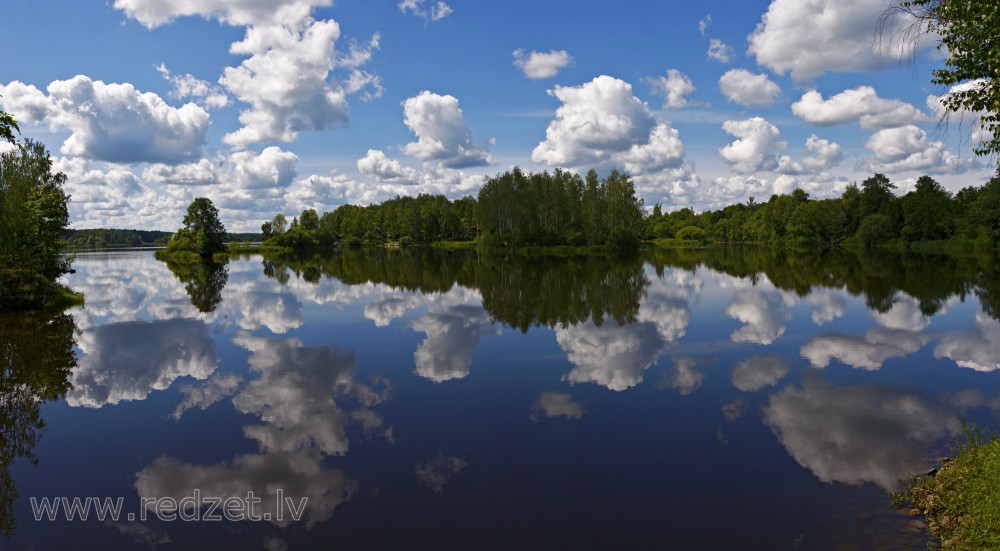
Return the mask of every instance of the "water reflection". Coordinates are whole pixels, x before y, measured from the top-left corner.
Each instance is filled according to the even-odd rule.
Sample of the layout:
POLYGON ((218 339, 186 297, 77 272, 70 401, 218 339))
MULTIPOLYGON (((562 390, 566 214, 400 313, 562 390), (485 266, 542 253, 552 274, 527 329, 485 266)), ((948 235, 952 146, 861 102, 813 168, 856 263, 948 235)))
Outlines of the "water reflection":
POLYGON ((656 325, 650 322, 638 322, 630 324, 608 323, 599 326, 593 321, 589 320, 583 323, 555 329, 556 339, 574 368, 563 378, 570 383, 594 383, 615 391, 627 390, 642 382, 645 371, 657 358, 660 350, 665 344, 657 330, 656 325))
POLYGON ((867 370, 879 370, 885 361, 914 353, 929 341, 930 336, 911 331, 876 328, 868 330, 863 337, 834 334, 821 335, 813 338, 800 349, 802 357, 809 359, 813 366, 819 368, 827 367, 833 358, 846 365, 867 370))
POLYGON ((938 344, 934 350, 935 357, 952 359, 961 367, 973 369, 979 371, 994 371, 1000 368, 1000 322, 982 312, 976 314, 974 327, 966 330, 948 332, 939 337, 938 344))
POLYGON ((530 418, 534 421, 539 421, 542 417, 551 418, 562 417, 568 419, 579 419, 585 414, 585 407, 580 403, 574 400, 568 393, 550 392, 543 392, 535 403, 531 407, 532 412, 530 418))
POLYGON ((672 370, 666 373, 661 385, 661 387, 666 388, 676 389, 681 396, 686 396, 697 390, 702 384, 705 378, 705 373, 695 367, 700 361, 687 355, 677 355, 672 358, 673 367, 672 370))
MULTIPOLYGON (((306 347, 300 340, 292 338, 276 339, 240 334, 232 341, 251 353, 248 363, 255 378, 239 388, 231 400, 237 411, 258 417, 263 423, 243 426, 243 435, 257 442, 259 453, 238 455, 231 460, 209 465, 188 463, 169 456, 160 457, 136 474, 135 490, 141 498, 173 497, 178 500, 194 495, 244 499, 250 491, 263 500, 258 513, 275 525, 286 526, 295 521, 288 513, 278 514, 284 505, 278 498, 286 496, 295 500, 306 498, 304 524, 308 528, 331 517, 336 507, 353 496, 359 484, 340 470, 324 466, 323 457, 343 455, 348 452, 349 442, 346 426, 357 421, 369 432, 380 431, 391 439, 391 430, 371 408, 389 400, 388 381, 377 381, 377 387, 355 381, 355 354, 325 347, 306 347), (357 405, 355 412, 344 412, 335 400, 335 396, 357 405)), ((231 379, 227 381, 208 381, 205 388, 185 392, 186 398, 178 409, 182 410, 189 402, 217 400, 239 380, 231 379)), ((191 507, 206 506, 191 500, 191 507)))
POLYGON ((416 477, 420 483, 437 493, 442 493, 447 482, 468 464, 464 459, 454 456, 446 456, 442 454, 438 455, 418 464, 415 470, 416 477))
POLYGON ((215 311, 222 299, 222 291, 228 281, 228 270, 226 264, 213 262, 180 263, 169 261, 165 264, 178 280, 185 285, 185 290, 191 298, 191 303, 201 312, 209 313, 215 311))
POLYGON ((957 434, 961 427, 957 413, 948 407, 932 403, 918 395, 889 387, 873 386, 836 387, 816 377, 809 377, 801 385, 789 386, 773 395, 763 409, 765 420, 794 459, 812 472, 822 481, 855 484, 873 482, 888 490, 895 488, 898 480, 909 473, 918 472, 925 466, 928 449, 942 438, 957 434))
POLYGON ((469 374, 474 349, 479 343, 482 333, 490 328, 489 314, 481 307, 460 305, 451 307, 445 313, 429 313, 413 321, 410 326, 413 330, 425 333, 427 337, 414 352, 415 372, 422 377, 438 383, 450 380, 463 378, 469 374))
POLYGON ((742 391, 755 392, 769 386, 773 386, 788 373, 790 368, 780 356, 772 355, 755 355, 739 363, 733 370, 731 374, 731 380, 734 387, 742 391))
POLYGON ((0 315, 0 535, 9 538, 15 531, 14 505, 20 493, 9 471, 18 458, 38 465, 34 451, 46 426, 41 413, 41 405, 45 402, 57 400, 71 389, 69 375, 76 364, 73 349, 76 326, 69 315, 22 314, 17 316, 0 315))
POLYGON ((746 324, 731 334, 731 339, 735 342, 748 342, 765 345, 771 344, 785 332, 785 323, 791 319, 791 315, 785 308, 793 304, 780 293, 761 289, 756 287, 739 291, 732 302, 726 310, 726 315, 746 324))
POLYGON ((69 405, 96 408, 125 401, 142 400, 154 390, 163 390, 170 387, 178 378, 187 377, 204 380, 214 372, 218 364, 214 341, 208 335, 208 326, 202 320, 186 319, 125 322, 97 326, 83 331, 80 335, 78 344, 81 355, 78 369, 74 370, 71 379, 73 389, 65 396, 69 405))
MULTIPOLYGON (((493 541, 515 548, 531 542, 656 547, 662 543, 649 525, 677 535, 681 548, 786 548, 800 540, 816 547, 832 534, 854 534, 854 544, 867 541, 848 506, 883 507, 884 491, 909 470, 925 469, 938 446, 956 433, 959 413, 989 426, 1000 410, 1000 386, 990 373, 1000 367, 1000 324, 990 303, 999 269, 992 259, 832 252, 809 254, 763 249, 651 250, 643 257, 550 257, 470 251, 356 250, 325 256, 233 259, 222 271, 172 277, 169 266, 138 254, 79 259, 74 283, 89 294, 86 307, 72 311, 79 325, 79 367, 69 378, 77 387, 66 394, 74 416, 115 420, 120 409, 148 414, 150 433, 130 444, 138 450, 104 478, 132 478, 137 497, 245 496, 249 490, 273 504, 278 487, 288 496, 310 499, 302 530, 290 529, 291 518, 269 522, 267 535, 246 525, 229 531, 281 546, 341 539, 349 547, 493 541), (705 536, 720 518, 735 519, 731 533, 705 536), (426 529, 441 518, 454 519, 453 536, 426 529), (197 433, 197 445, 160 435, 197 433), (815 525, 831 518, 848 519, 819 533, 815 525), (612 484, 580 483, 600 479, 615 471, 612 484), (684 503, 662 497, 684 493, 684 503)), ((174 524, 168 533, 117 525, 126 536, 153 546, 186 533, 174 524)), ((885 533, 898 534, 900 519, 892 516, 885 533)))

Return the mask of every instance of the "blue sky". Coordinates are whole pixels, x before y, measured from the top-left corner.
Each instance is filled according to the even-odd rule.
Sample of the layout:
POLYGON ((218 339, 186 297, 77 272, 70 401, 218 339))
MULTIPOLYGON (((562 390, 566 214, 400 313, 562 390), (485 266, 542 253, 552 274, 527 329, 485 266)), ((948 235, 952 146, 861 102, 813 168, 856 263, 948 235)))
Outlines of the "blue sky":
POLYGON ((874 26, 885 0, 786 0, 734 2, 471 2, 456 0, 11 0, 5 7, 5 39, 14 48, 0 67, 0 106, 21 122, 22 136, 43 140, 68 178, 73 227, 126 227, 174 230, 193 197, 212 197, 231 230, 255 230, 279 211, 291 216, 306 208, 328 211, 345 202, 368 204, 400 194, 441 193, 454 197, 475 193, 484 178, 517 165, 530 170, 627 170, 648 207, 659 201, 668 210, 689 206, 701 210, 803 188, 815 197, 836 196, 850 183, 883 171, 905 192, 921 174, 930 174, 952 190, 984 183, 992 173, 990 161, 974 159, 969 142, 978 138, 975 112, 940 127, 935 98, 949 90, 930 84, 930 72, 942 62, 934 41, 874 43, 874 26))

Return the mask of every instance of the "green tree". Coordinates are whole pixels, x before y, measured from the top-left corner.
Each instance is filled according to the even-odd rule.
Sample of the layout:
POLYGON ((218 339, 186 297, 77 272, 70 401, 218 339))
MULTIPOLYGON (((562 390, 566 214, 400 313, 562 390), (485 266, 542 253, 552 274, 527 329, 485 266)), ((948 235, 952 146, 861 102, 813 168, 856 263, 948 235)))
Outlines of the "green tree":
POLYGON ((65 289, 55 283, 58 277, 70 271, 70 259, 61 253, 63 237, 69 224, 68 205, 69 198, 62 187, 66 180, 64 173, 52 173, 52 163, 49 153, 42 143, 27 139, 23 145, 0 155, 0 302, 8 308, 32 308, 57 305, 51 300, 57 298, 70 298, 65 289))
POLYGON ((271 227, 273 235, 281 235, 286 231, 287 227, 287 221, 286 217, 282 213, 276 214, 271 223, 271 227))
POLYGON ((299 223, 305 230, 314 231, 319 229, 319 217, 316 210, 312 209, 305 209, 299 218, 299 223))
POLYGON ((188 207, 187 212, 183 220, 184 227, 180 229, 173 235, 168 243, 166 251, 168 256, 174 253, 185 252, 197 254, 203 258, 210 258, 213 254, 226 251, 225 236, 227 231, 218 216, 218 211, 209 198, 198 197, 188 207))
POLYGON ((890 215, 890 205, 894 197, 891 190, 897 188, 884 174, 879 173, 868 178, 862 182, 862 189, 860 199, 861 214, 863 218, 872 214, 877 214, 890 215))
POLYGON ((14 137, 14 131, 20 132, 18 125, 11 114, 1 111, 0 112, 0 139, 4 139, 13 144, 17 143, 14 137))
POLYGON ((226 249, 225 240, 226 229, 219 218, 219 212, 210 199, 199 196, 189 206, 183 221, 184 227, 192 233, 198 252, 203 256, 210 256, 217 252, 221 252, 226 249))
POLYGON ((980 0, 906 0, 895 3, 881 16, 880 23, 883 27, 901 12, 914 17, 919 22, 916 33, 910 33, 915 39, 925 32, 939 36, 942 40, 938 47, 946 52, 944 67, 933 71, 932 83, 953 87, 943 98, 942 103, 951 112, 982 112, 980 123, 990 136, 975 148, 976 154, 993 155, 1000 153, 1000 45, 1000 5, 996 1, 980 0))
POLYGON ((954 234, 954 223, 951 212, 951 195, 937 182, 932 178, 926 175, 918 178, 915 191, 908 194, 902 198, 904 221, 901 234, 906 241, 933 240, 944 239, 954 234))

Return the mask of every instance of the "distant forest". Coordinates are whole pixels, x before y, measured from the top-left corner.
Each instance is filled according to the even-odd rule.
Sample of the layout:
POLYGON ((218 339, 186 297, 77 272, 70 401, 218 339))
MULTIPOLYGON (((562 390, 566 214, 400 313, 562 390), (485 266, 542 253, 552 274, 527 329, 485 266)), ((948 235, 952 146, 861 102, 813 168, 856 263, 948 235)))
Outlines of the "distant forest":
MULTIPOLYGON (((156 246, 165 246, 173 232, 126 229, 92 229, 68 230, 64 239, 64 248, 71 250, 86 250, 129 247, 156 246)), ((226 237, 227 241, 245 241, 258 242, 262 240, 261 233, 227 233, 226 237)))
POLYGON ((844 245, 869 247, 890 244, 904 249, 915 243, 962 243, 978 249, 995 249, 1000 241, 1000 173, 981 187, 969 186, 953 194, 928 175, 918 179, 914 190, 900 196, 893 192, 898 187, 882 174, 874 174, 859 185, 851 184, 839 198, 813 199, 801 188, 786 194, 776 194, 761 202, 752 197, 746 202, 698 214, 688 207, 665 214, 658 203, 646 214, 629 178, 615 171, 602 181, 592 169, 585 177, 563 171, 528 174, 516 168, 487 180, 477 195, 451 201, 442 196, 399 197, 368 206, 344 205, 321 216, 310 208, 288 222, 282 213, 261 227, 267 244, 294 249, 307 249, 341 242, 349 244, 396 242, 403 244, 478 239, 488 244, 515 245, 609 245, 628 248, 641 240, 671 240, 678 243, 780 243, 798 245, 844 245))
MULTIPOLYGON (((452 201, 442 195, 399 196, 371 206, 344 205, 321 215, 311 208, 289 220, 281 213, 263 224, 261 233, 228 233, 226 241, 249 241, 294 250, 313 250, 341 245, 396 243, 403 245, 477 240, 486 244, 520 246, 591 245, 633 248, 641 241, 666 240, 680 244, 705 243, 781 243, 797 245, 843 245, 868 247, 889 244, 905 249, 916 243, 958 243, 979 249, 995 249, 1000 241, 1000 173, 981 186, 969 186, 953 194, 928 175, 918 179, 914 190, 900 196, 893 192, 898 187, 882 174, 874 174, 859 185, 851 184, 839 198, 813 199, 801 188, 760 201, 751 196, 747 202, 697 214, 689 207, 666 213, 658 203, 647 214, 628 177, 614 170, 602 180, 593 169, 583 176, 567 171, 527 173, 516 168, 487 179, 476 197, 468 196, 452 201)), ((166 244, 172 233, 155 231, 94 229, 68 231, 66 247, 74 250, 166 244)))
POLYGON ((612 246, 618 248, 635 248, 644 236, 643 202, 635 196, 633 184, 628 177, 614 170, 602 181, 593 169, 585 177, 562 170, 530 174, 515 168, 486 180, 477 197, 468 196, 452 201, 441 195, 420 195, 416 197, 398 197, 368 206, 344 205, 320 216, 312 209, 307 209, 289 223, 282 213, 262 226, 265 244, 301 250, 342 242, 350 246, 371 243, 397 242, 402 245, 446 241, 467 241, 477 239, 489 244, 518 246, 583 245, 612 246))
POLYGON ((839 198, 812 200, 805 191, 798 189, 787 195, 772 195, 766 203, 758 203, 751 197, 747 203, 727 206, 723 209, 696 214, 688 208, 662 215, 656 207, 647 221, 647 234, 656 237, 671 237, 733 243, 757 242, 762 243, 785 242, 796 244, 839 244, 845 241, 867 247, 894 242, 905 248, 913 243, 952 240, 972 243, 978 248, 996 248, 1000 235, 1000 173, 981 187, 969 186, 952 195, 930 176, 918 178, 914 190, 899 197, 892 191, 898 187, 882 174, 874 174, 859 185, 850 185, 839 198))

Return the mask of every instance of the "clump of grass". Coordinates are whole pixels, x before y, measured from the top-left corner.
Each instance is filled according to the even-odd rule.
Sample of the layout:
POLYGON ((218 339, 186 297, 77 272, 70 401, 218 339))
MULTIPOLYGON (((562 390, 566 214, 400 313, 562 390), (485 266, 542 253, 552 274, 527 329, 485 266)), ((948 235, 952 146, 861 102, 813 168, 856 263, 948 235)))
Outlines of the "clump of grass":
POLYGON ((915 476, 902 482, 902 489, 891 494, 892 506, 901 509, 910 509, 912 514, 925 516, 929 531, 943 548, 965 550, 1000 549, 1000 440, 994 435, 987 438, 979 427, 963 423, 963 432, 954 459, 943 461, 939 468, 924 475, 915 476))

